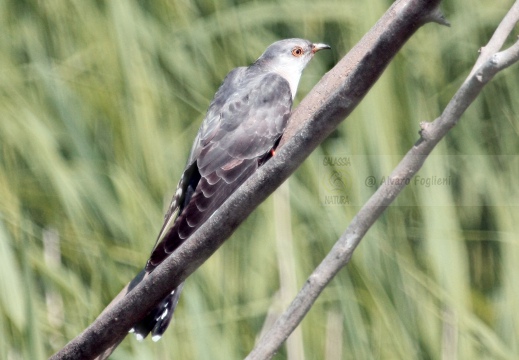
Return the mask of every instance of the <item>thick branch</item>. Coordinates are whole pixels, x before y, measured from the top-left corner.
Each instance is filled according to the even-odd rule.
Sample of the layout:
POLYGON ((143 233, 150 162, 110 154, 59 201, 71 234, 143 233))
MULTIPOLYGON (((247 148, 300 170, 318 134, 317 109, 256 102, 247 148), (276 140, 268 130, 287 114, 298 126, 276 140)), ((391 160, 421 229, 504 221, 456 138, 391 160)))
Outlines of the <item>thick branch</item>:
MULTIPOLYGON (((355 249, 363 237, 389 204, 395 199, 413 176, 417 173, 432 150, 445 135, 458 121, 462 114, 474 100, 489 80, 499 71, 511 65, 519 60, 519 41, 511 47, 500 53, 486 55, 486 61, 480 62, 478 67, 474 69, 448 105, 440 118, 431 123, 421 124, 422 130, 422 136, 401 161, 391 175, 389 181, 385 182, 368 201, 354 218, 327 256, 310 276, 304 286, 290 305, 273 326, 259 341, 247 358, 248 360, 265 359, 270 359, 304 317, 320 294, 331 280, 349 261, 355 249)), ((517 1, 496 32, 487 47, 499 50, 495 43, 502 45, 514 26, 519 20, 519 1, 517 1), (504 31, 501 25, 506 26, 508 32, 504 31)))
POLYGON ((251 212, 293 173, 308 155, 321 143, 356 106, 375 82, 393 57, 418 28, 427 22, 434 21, 446 24, 437 8, 440 0, 398 0, 350 53, 324 77, 294 112, 281 146, 273 157, 239 188, 211 218, 175 252, 125 296, 114 302, 91 325, 56 354, 51 359, 93 359, 109 347, 119 342, 126 336, 128 329, 175 287, 200 266, 209 256, 213 254, 251 212))

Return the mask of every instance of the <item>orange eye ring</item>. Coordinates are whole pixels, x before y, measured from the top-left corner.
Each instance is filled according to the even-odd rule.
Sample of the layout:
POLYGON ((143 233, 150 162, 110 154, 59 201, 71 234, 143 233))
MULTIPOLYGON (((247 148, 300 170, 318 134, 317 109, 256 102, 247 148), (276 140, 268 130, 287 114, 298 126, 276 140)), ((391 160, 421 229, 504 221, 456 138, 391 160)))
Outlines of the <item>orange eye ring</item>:
POLYGON ((302 57, 300 56, 304 55, 304 49, 298 46, 292 49, 292 55, 296 57, 302 57))

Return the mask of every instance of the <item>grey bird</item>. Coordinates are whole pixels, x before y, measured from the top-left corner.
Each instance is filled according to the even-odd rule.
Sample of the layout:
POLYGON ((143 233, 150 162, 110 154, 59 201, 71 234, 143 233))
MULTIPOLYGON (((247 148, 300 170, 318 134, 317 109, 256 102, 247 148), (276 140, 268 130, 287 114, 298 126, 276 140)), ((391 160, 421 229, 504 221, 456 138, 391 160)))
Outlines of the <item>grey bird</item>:
MULTIPOLYGON (((330 46, 301 39, 286 39, 274 43, 250 66, 236 68, 227 75, 214 97, 195 139, 184 171, 178 184, 177 189, 166 214, 164 224, 160 232, 155 246, 145 268, 145 272, 151 272, 200 227, 225 201, 238 187, 272 156, 285 128, 303 69, 317 52, 330 46)), ((140 322, 131 329, 141 341, 151 332, 153 341, 160 339, 170 322, 183 286, 183 282, 140 322)))

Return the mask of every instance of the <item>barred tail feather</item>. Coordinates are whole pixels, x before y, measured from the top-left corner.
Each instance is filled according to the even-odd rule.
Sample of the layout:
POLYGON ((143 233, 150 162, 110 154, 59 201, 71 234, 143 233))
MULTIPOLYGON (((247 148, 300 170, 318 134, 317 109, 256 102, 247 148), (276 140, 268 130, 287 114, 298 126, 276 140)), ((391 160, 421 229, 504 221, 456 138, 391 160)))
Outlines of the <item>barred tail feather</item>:
POLYGON ((184 285, 184 281, 168 295, 153 309, 149 312, 147 316, 133 327, 130 332, 135 334, 137 340, 141 341, 151 333, 153 341, 158 341, 166 330, 169 325, 178 302, 184 285))

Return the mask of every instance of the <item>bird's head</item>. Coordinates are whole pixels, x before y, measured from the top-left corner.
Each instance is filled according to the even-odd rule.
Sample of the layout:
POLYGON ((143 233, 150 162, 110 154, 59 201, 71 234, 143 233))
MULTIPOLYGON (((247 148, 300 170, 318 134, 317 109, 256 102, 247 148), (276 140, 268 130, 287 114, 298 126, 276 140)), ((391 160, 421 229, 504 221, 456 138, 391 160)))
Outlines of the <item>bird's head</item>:
POLYGON ((269 46, 255 63, 268 71, 273 71, 284 77, 289 82, 292 93, 292 97, 294 98, 302 71, 317 51, 325 49, 330 49, 329 45, 317 43, 312 43, 307 40, 294 38, 278 41, 269 46))

